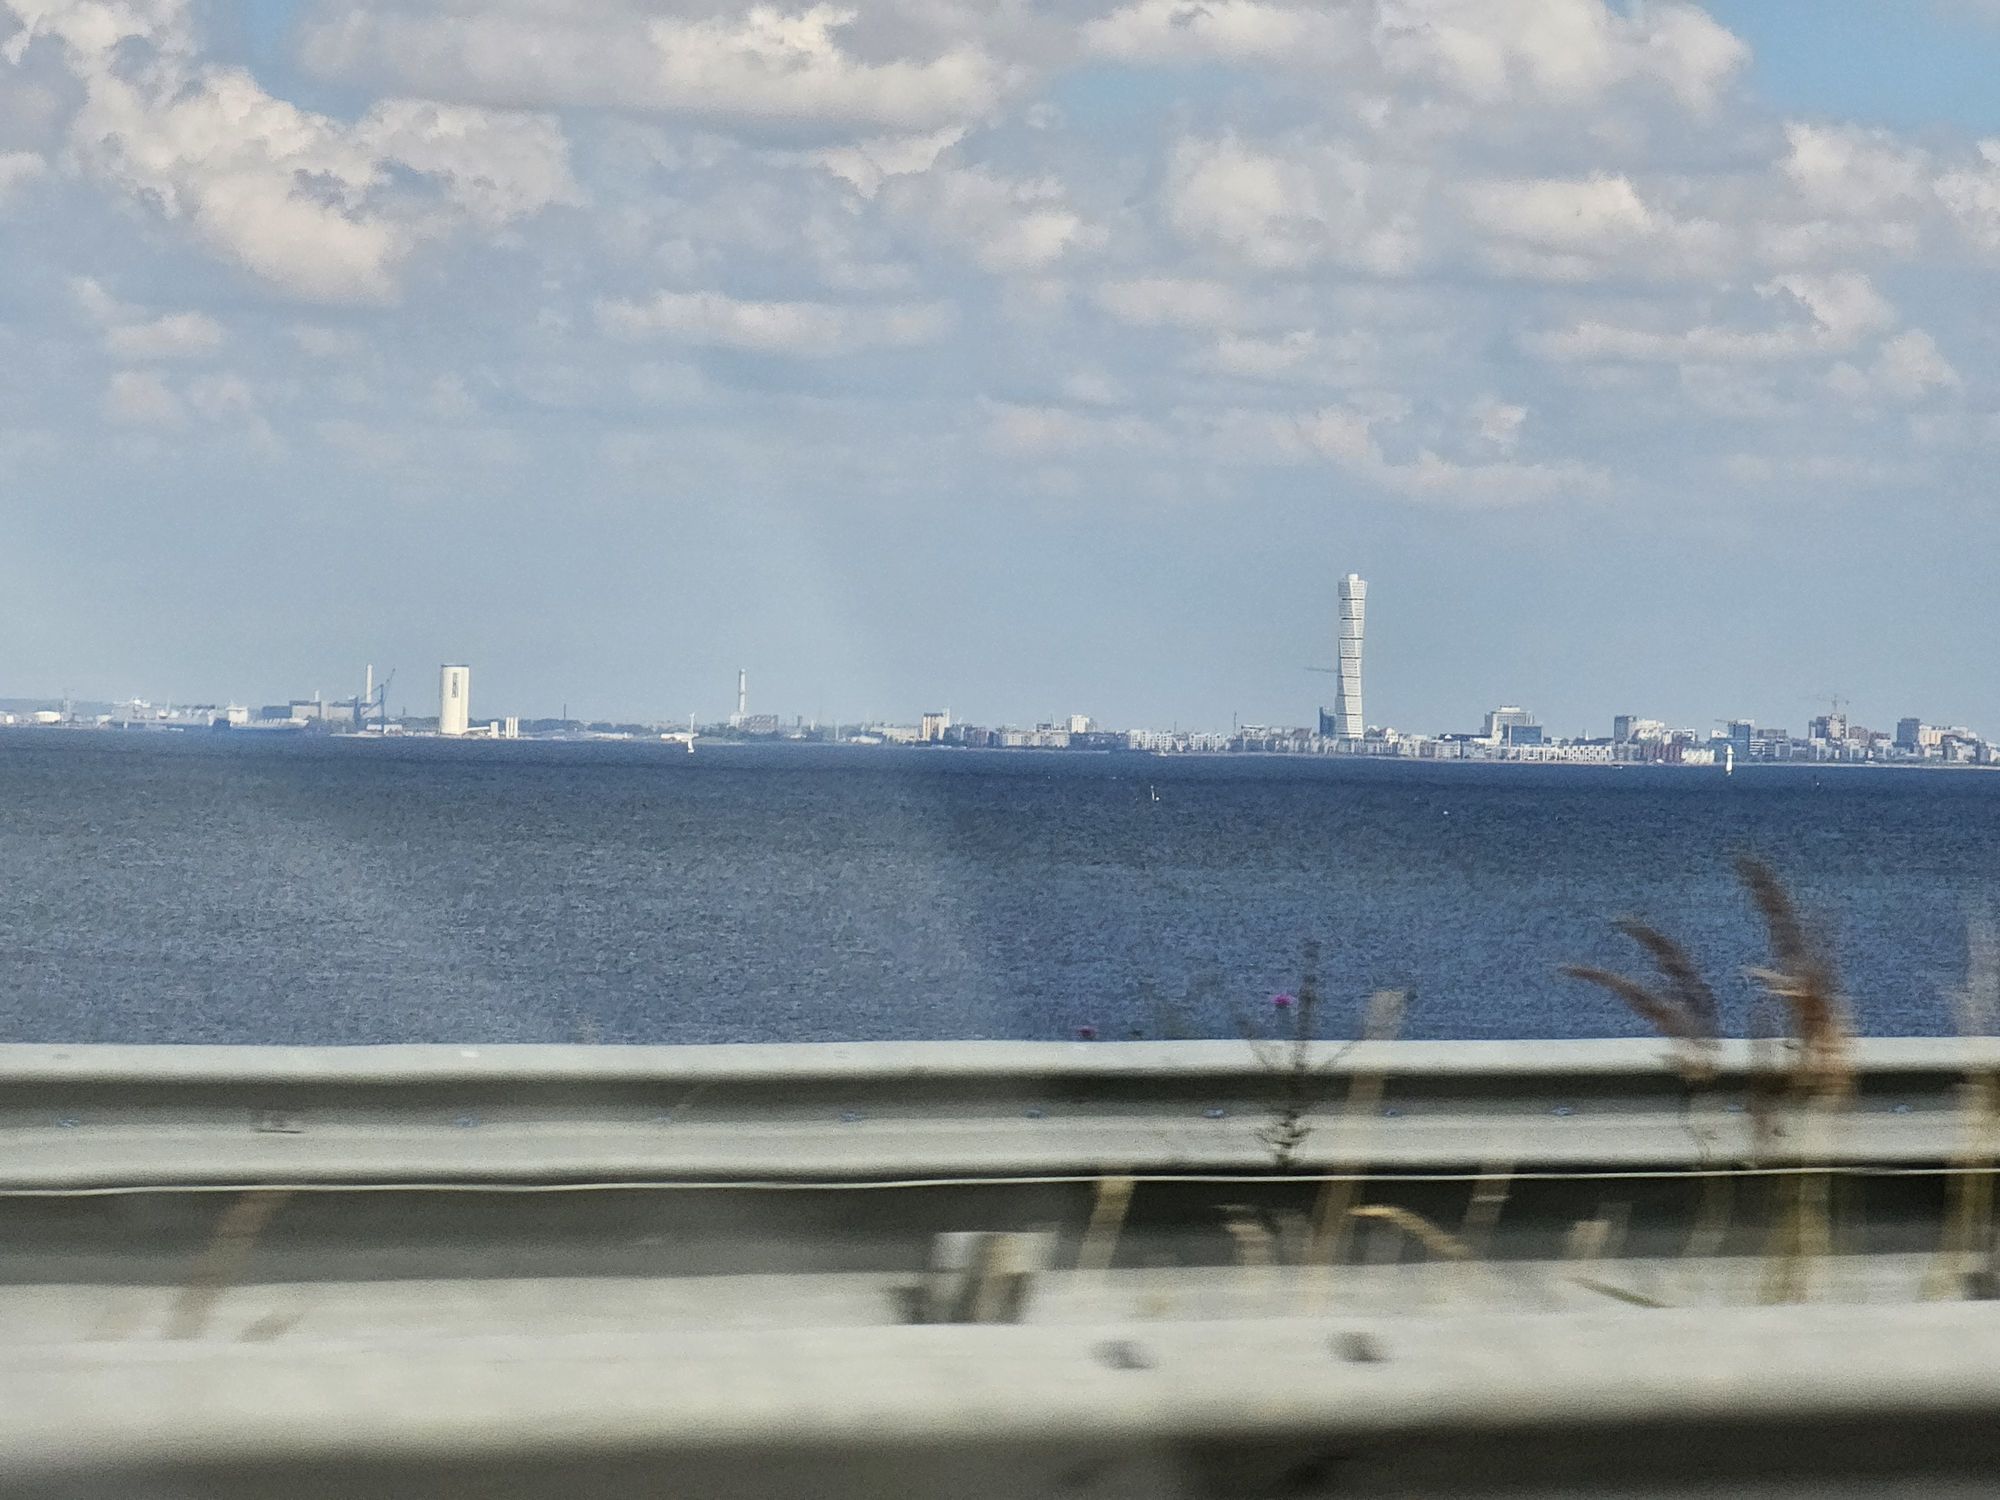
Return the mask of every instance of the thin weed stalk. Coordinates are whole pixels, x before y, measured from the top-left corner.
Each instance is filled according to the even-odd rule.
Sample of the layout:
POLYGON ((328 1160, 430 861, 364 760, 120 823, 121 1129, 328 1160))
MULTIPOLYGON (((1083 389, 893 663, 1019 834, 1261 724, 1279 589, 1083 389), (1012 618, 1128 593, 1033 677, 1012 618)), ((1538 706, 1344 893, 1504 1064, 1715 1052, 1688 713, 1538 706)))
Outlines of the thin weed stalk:
MULTIPOLYGON (((1682 1110, 1702 1168, 1711 1165, 1716 1144, 1712 1128, 1703 1123, 1704 1104, 1712 1100, 1720 1045, 1720 1008, 1714 993, 1687 951, 1663 932, 1631 917, 1615 923, 1618 930, 1637 944, 1651 960, 1658 975, 1658 987, 1609 970, 1581 965, 1565 966, 1563 973, 1611 992, 1670 1043, 1670 1060, 1683 1085, 1682 1110)), ((1725 1176, 1704 1176, 1692 1228, 1682 1254, 1689 1259, 1705 1259, 1720 1250, 1728 1230, 1732 1207, 1730 1182, 1725 1176)))
POLYGON ((2000 1079, 1990 1043, 1995 1012, 2000 1009, 2000 939, 1990 918, 1979 916, 1968 921, 1968 964, 1966 984, 1952 997, 1967 1056, 1966 1073, 1959 1086, 1961 1143, 1953 1162, 1960 1170, 1950 1178, 1945 1223, 1939 1252, 1924 1281, 1923 1294, 1929 1300, 1961 1295, 1991 1298, 2000 1294, 1994 1267, 1994 1171, 2000 1135, 2000 1079))
MULTIPOLYGON (((1336 1176, 1322 1185, 1306 1250, 1308 1263, 1329 1267, 1345 1258, 1355 1198, 1360 1190, 1360 1176, 1368 1168, 1369 1143, 1386 1089, 1387 1076, 1378 1048, 1370 1048, 1357 1060, 1341 1113, 1337 1137, 1347 1153, 1333 1164, 1336 1176)), ((1363 1028, 1363 1042, 1386 1042, 1400 1031, 1409 996, 1407 991, 1379 991, 1370 997, 1363 1028)))
POLYGON ((1747 854, 1736 862, 1739 876, 1766 925, 1771 951, 1771 966, 1749 971, 1774 1003, 1786 1027, 1785 1063, 1770 1092, 1756 1091, 1765 1111, 1757 1132, 1766 1147, 1787 1124, 1796 1131, 1798 1160, 1817 1169, 1780 1177, 1776 1185, 1776 1212, 1767 1251, 1762 1297, 1765 1302, 1796 1302, 1810 1297, 1814 1269, 1832 1254, 1832 1203, 1830 1161, 1837 1118, 1852 1095, 1853 1079, 1849 1028, 1828 950, 1805 927, 1788 892, 1768 865, 1747 854))
POLYGON ((1102 1177, 1096 1180, 1092 1212, 1084 1233, 1079 1252, 1078 1270, 1100 1272, 1108 1270, 1127 1216, 1137 1179, 1127 1175, 1102 1177))
POLYGON ((240 1282, 263 1232, 292 1194, 285 1189, 259 1189, 244 1192, 225 1207, 206 1247, 197 1258, 173 1306, 166 1337, 178 1340, 195 1339, 205 1331, 216 1305, 227 1290, 240 1282))

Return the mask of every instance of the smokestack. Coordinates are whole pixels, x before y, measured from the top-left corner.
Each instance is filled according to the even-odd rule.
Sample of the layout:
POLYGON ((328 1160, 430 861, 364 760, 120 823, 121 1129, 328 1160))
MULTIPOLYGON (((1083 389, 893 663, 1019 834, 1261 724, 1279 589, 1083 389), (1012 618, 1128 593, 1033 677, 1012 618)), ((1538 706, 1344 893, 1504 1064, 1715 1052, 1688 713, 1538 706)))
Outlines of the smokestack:
POLYGON ((747 670, 739 668, 738 697, 738 703, 736 721, 739 726, 747 717, 747 670))

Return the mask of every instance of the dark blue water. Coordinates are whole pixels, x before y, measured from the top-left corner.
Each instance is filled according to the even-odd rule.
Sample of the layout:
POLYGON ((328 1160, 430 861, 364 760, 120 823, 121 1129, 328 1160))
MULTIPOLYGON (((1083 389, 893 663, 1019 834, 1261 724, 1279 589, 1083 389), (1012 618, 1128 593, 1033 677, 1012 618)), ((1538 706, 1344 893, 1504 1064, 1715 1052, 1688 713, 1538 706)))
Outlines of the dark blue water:
POLYGON ((2000 899, 2000 775, 1839 769, 1702 772, 828 749, 380 742, 0 731, 0 1039, 74 1042, 685 1041, 907 1038, 1230 1035, 1298 982, 1303 943, 1317 940, 1337 1033, 1372 988, 1411 987, 1410 1035, 1484 1037, 1628 1034, 1638 1030, 1612 1000, 1556 974, 1562 962, 1633 963, 1609 920, 1633 912, 1680 936, 1703 961, 1739 1028, 1763 938, 1729 871, 1736 851, 1757 850, 1778 867, 1834 946, 1862 1029, 1888 1034, 1952 1029, 1944 988, 1962 978, 1966 911, 2000 899))

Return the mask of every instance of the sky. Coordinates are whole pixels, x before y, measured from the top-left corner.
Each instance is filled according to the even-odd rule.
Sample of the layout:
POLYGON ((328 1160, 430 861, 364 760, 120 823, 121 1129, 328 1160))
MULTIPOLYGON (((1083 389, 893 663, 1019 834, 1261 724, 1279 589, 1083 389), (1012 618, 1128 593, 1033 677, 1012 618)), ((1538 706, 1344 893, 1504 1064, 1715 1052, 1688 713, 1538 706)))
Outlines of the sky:
POLYGON ((431 712, 438 662, 473 664, 475 716, 719 717, 748 669, 753 712, 908 721, 927 708, 990 724, 1086 713, 1118 727, 1306 722, 1329 695, 1337 576, 1368 577, 1367 718, 1410 731, 1469 729, 1496 703, 1524 704, 1559 731, 1604 733, 1622 711, 1693 726, 1740 716, 1799 729, 1837 697, 1876 728, 1908 715, 2000 732, 1992 618, 2000 540, 2000 0, 1066 0, 887 0, 843 5, 694 0, 0 0, 0 695, 252 702, 357 692, 364 663, 399 673, 390 707, 431 712))

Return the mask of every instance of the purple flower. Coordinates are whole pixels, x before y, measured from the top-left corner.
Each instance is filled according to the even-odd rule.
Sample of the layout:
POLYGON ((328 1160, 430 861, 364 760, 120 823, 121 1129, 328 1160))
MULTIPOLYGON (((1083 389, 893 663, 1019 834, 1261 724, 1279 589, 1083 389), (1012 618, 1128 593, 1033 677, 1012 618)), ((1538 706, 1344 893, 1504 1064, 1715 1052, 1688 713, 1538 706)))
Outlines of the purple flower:
POLYGON ((1291 1008, 1295 1002, 1295 997, 1288 993, 1277 993, 1272 998, 1272 1003, 1275 1008, 1282 1010, 1291 1008))
POLYGON ((1087 1024, 1076 1027, 1077 1040, 1090 1041, 1097 1039, 1097 1027, 1087 1024))

